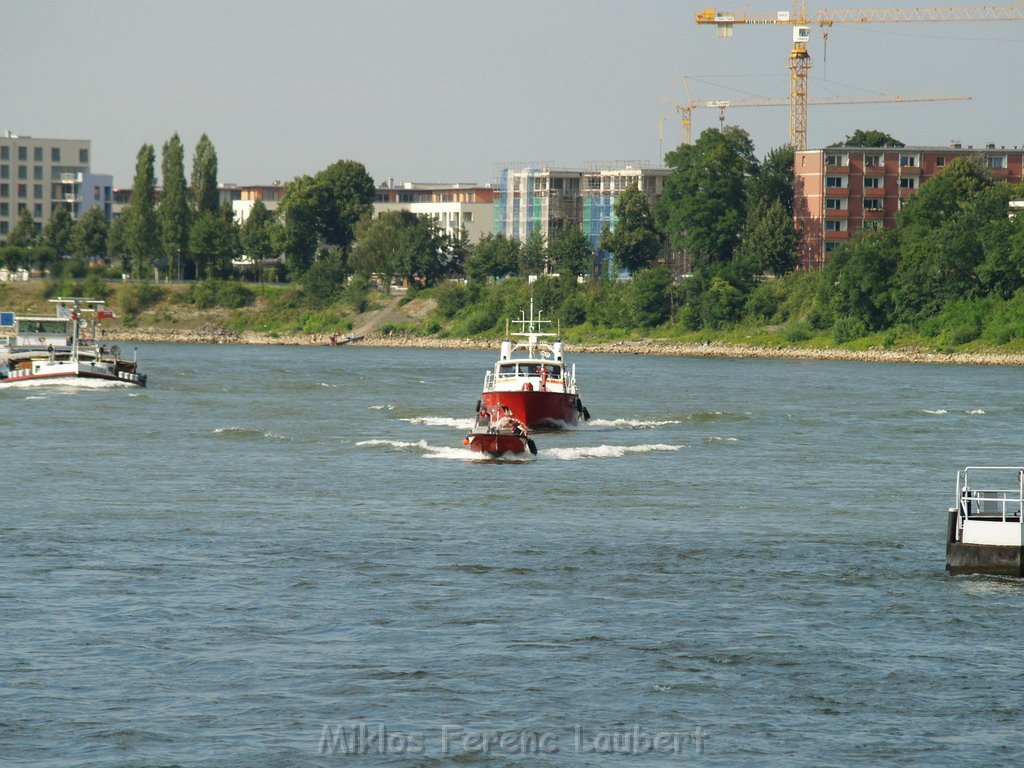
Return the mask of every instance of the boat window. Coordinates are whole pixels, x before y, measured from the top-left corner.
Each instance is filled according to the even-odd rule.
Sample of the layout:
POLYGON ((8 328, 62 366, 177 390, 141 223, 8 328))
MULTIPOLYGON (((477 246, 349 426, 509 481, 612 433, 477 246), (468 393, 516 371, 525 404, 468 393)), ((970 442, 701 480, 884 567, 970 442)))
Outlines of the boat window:
POLYGON ((548 376, 554 378, 559 378, 561 373, 559 366, 555 365, 547 365, 544 366, 548 376))
POLYGON ((526 364, 521 367, 521 371, 523 375, 534 376, 539 375, 539 370, 540 366, 533 364, 526 364))
POLYGON ((499 370, 498 375, 500 376, 511 377, 516 375, 516 364, 505 364, 499 366, 499 370))
POLYGON ((19 330, 23 333, 35 334, 36 333, 65 335, 67 328, 67 323, 62 320, 55 320, 53 321, 29 321, 19 325, 19 330))

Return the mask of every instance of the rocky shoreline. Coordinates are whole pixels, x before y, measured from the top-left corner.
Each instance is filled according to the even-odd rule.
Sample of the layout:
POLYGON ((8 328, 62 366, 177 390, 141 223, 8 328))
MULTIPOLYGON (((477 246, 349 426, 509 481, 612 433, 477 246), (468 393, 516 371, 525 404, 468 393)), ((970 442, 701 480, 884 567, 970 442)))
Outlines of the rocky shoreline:
MULTIPOLYGON (((688 343, 654 339, 645 339, 587 344, 570 344, 572 352, 641 355, 816 360, 973 365, 1024 365, 1024 353, 942 353, 913 348, 875 349, 859 351, 840 349, 812 349, 792 347, 769 347, 718 342, 688 343)), ((107 340, 201 344, 231 344, 325 346, 330 343, 327 334, 270 334, 251 332, 237 333, 221 327, 208 326, 193 330, 163 329, 110 329, 107 340)), ((355 343, 361 346, 396 348, 493 350, 499 345, 500 339, 450 338, 411 336, 401 334, 370 334, 355 343)))

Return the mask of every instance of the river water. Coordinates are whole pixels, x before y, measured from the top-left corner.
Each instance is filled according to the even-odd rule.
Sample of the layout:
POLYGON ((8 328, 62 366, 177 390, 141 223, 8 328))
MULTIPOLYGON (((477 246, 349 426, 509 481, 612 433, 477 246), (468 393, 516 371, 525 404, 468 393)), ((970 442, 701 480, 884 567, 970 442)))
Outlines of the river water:
POLYGON ((31 389, 0 392, 0 425, 5 436, 0 514, 0 763, 6 766, 653 765, 971 765, 1020 763, 1024 751, 1019 712, 1024 680, 1018 633, 1024 586, 1010 579, 945 575, 944 529, 958 465, 1022 462, 1019 368, 577 355, 574 359, 592 422, 571 432, 538 435, 536 460, 486 462, 460 445, 492 353, 430 350, 152 345, 138 349, 149 389, 31 389))

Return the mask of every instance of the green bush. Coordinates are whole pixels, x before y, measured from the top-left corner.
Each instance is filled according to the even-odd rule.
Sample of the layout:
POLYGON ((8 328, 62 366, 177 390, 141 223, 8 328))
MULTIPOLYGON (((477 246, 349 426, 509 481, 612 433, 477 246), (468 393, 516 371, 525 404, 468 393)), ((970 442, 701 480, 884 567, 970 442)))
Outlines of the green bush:
POLYGON ((438 310, 442 316, 449 319, 468 304, 470 299, 470 292, 466 286, 456 282, 444 282, 435 288, 433 294, 438 310))
POLYGON ((971 342, 978 338, 981 334, 981 325, 970 323, 962 323, 949 330, 946 334, 945 340, 949 344, 957 346, 971 342))
POLYGON ((864 322, 858 319, 846 316, 838 318, 835 322, 832 328, 832 338, 838 344, 844 344, 867 335, 868 330, 864 322))
POLYGON ((783 335, 786 340, 792 343, 797 343, 806 341, 813 337, 813 332, 807 323, 799 322, 789 326, 783 330, 783 335))
POLYGON ((301 329, 301 333, 308 334, 319 334, 349 331, 353 328, 350 320, 343 318, 335 312, 315 312, 310 314, 306 317, 301 329))
POLYGON ((165 298, 166 291, 156 284, 145 282, 138 283, 128 283, 121 286, 117 292, 117 305, 121 313, 132 319, 147 309, 157 304, 165 298))
POLYGON ((209 278, 191 286, 184 295, 182 300, 195 306, 200 309, 207 309, 219 307, 230 309, 238 309, 252 304, 255 299, 255 293, 249 288, 239 282, 209 278))

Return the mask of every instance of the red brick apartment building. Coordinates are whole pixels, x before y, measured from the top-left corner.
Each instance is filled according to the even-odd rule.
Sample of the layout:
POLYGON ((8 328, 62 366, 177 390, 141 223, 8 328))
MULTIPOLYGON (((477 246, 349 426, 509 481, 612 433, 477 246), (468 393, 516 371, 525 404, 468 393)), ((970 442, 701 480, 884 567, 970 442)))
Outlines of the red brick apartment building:
POLYGON ((955 143, 947 148, 925 147, 877 148, 845 147, 795 152, 794 205, 794 221, 801 233, 800 264, 803 269, 821 268, 827 260, 829 252, 861 230, 894 227, 896 214, 905 199, 958 156, 972 156, 980 158, 993 178, 1019 184, 1024 178, 1024 147, 1004 148, 989 144, 980 150, 955 143))

